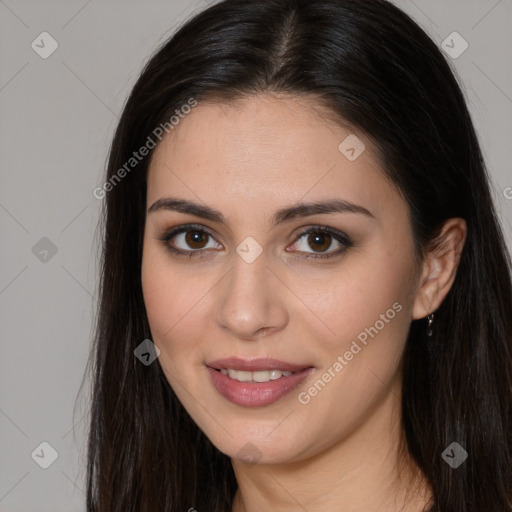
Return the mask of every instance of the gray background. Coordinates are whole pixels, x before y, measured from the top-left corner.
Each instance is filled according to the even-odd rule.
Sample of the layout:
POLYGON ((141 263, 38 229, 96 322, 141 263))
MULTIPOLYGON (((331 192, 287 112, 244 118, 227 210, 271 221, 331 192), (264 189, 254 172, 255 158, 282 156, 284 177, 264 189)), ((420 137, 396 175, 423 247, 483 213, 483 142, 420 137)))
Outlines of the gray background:
MULTIPOLYGON (((78 395, 87 359, 97 298, 98 237, 95 233, 100 204, 91 191, 102 183, 103 170, 111 138, 123 103, 146 59, 172 33, 183 20, 209 3, 204 0, 189 2, 184 0, 150 1, 78 0, 58 1, 0 0, 0 122, 1 176, 0 199, 1 246, 0 301, 2 357, 0 361, 0 511, 84 511, 85 446, 88 417, 88 380, 83 393, 78 395), (51 56, 44 60, 30 46, 46 30, 60 45, 51 56), (36 447, 39 461, 49 461, 50 452, 38 446, 45 440, 59 453, 53 465, 43 470, 31 456, 36 447), (48 245, 47 237, 58 252, 41 253, 48 245)), ((440 44, 455 30, 470 44, 461 57, 451 59, 460 76, 489 167, 497 204, 510 249, 512 245, 512 188, 511 170, 512 110, 512 0, 396 1, 440 44)))

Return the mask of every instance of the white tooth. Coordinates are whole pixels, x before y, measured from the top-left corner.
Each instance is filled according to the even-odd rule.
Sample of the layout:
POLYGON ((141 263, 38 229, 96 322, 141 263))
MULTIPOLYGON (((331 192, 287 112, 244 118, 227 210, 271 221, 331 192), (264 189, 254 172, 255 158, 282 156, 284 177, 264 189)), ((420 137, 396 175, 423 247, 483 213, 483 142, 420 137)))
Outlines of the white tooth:
POLYGON ((241 381, 242 382, 248 382, 252 380, 252 372, 248 371, 238 371, 236 376, 237 380, 241 381))
POLYGON ((270 372, 268 371, 254 371, 256 372, 252 372, 252 379, 256 382, 268 382, 270 379, 270 372))
POLYGON ((276 380, 284 376, 288 376, 293 374, 295 372, 282 371, 277 369, 256 371, 255 372, 238 370, 232 369, 220 369, 221 373, 228 376, 232 379, 237 380, 241 382, 261 382, 259 383, 267 382, 271 380, 276 380))
POLYGON ((271 380, 276 380, 282 377, 283 374, 284 373, 279 370, 273 369, 275 370, 270 370, 269 375, 271 380))

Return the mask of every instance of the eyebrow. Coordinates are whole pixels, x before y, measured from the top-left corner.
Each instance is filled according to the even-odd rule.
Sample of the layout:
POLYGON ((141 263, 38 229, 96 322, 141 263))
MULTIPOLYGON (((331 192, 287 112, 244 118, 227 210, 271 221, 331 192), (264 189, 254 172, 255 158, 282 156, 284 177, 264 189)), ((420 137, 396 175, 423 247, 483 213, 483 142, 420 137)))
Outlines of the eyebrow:
MULTIPOLYGON (((276 225, 289 220, 311 216, 317 214, 346 213, 355 213, 362 214, 371 218, 375 218, 371 212, 362 206, 340 199, 332 199, 326 201, 303 203, 302 202, 279 210, 275 212, 272 218, 272 225, 276 225)), ((150 213, 161 210, 167 210, 190 214, 199 217, 218 223, 226 224, 225 218, 219 211, 207 206, 201 205, 188 200, 169 197, 159 199, 150 206, 147 213, 150 213)))

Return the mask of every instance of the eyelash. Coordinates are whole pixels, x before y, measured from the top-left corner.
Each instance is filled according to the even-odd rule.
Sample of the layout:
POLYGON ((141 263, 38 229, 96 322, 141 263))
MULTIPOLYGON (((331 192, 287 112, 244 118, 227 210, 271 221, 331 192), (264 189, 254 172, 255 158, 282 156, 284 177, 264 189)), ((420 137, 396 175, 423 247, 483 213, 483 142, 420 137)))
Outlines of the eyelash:
MULTIPOLYGON (((329 235, 345 247, 336 251, 324 254, 318 253, 306 253, 306 256, 301 256, 304 260, 313 259, 313 260, 330 258, 341 255, 347 249, 353 245, 351 239, 345 233, 323 226, 311 226, 297 232, 293 245, 306 234, 315 234, 320 233, 329 235)), ((166 247, 170 251, 174 254, 179 256, 198 257, 203 258, 204 249, 189 250, 189 251, 178 249, 169 244, 170 240, 181 233, 185 233, 189 231, 197 231, 201 233, 206 233, 209 237, 216 238, 203 226, 196 224, 190 224, 177 227, 166 232, 163 236, 158 238, 166 247)))

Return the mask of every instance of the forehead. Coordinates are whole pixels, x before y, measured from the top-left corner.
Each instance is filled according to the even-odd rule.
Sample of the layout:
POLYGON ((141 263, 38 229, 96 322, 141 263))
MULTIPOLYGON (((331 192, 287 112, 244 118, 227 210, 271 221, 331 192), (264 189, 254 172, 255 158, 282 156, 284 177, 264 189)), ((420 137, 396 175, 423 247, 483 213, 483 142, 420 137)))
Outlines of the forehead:
POLYGON ((371 203, 374 208, 385 207, 395 194, 378 163, 374 146, 364 135, 334 121, 320 105, 302 98, 288 97, 277 98, 263 95, 245 98, 234 103, 207 102, 197 104, 162 141, 154 151, 148 174, 148 204, 166 195, 176 195, 229 209, 267 208, 295 202, 340 197, 348 201, 371 203), (355 161, 347 151, 347 144, 357 151, 355 161))

